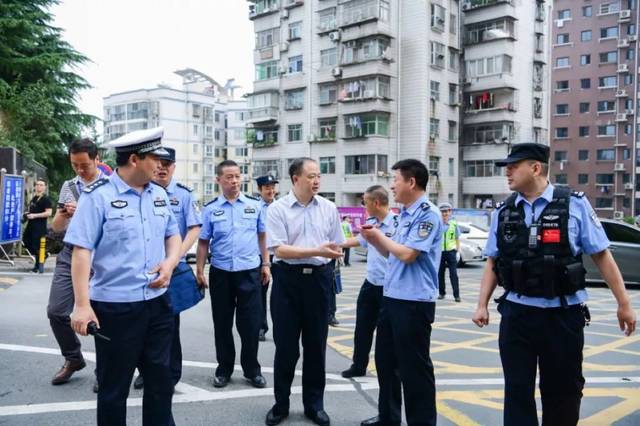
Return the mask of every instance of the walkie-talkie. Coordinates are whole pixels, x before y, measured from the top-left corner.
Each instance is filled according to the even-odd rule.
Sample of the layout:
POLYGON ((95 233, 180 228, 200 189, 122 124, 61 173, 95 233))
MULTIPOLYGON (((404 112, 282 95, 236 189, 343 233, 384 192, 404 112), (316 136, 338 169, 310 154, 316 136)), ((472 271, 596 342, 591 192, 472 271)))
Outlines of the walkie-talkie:
POLYGON ((92 321, 87 324, 87 330, 88 334, 92 335, 100 339, 110 342, 112 340, 108 337, 103 335, 99 332, 100 330, 97 325, 96 322, 92 321))

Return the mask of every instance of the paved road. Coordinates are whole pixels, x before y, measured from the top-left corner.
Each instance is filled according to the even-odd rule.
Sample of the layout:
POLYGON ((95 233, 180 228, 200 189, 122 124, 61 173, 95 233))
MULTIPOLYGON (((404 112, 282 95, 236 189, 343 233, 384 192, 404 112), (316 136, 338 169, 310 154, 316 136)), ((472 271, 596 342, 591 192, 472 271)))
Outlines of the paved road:
MULTIPOLYGON (((91 390, 94 345, 91 339, 83 338, 86 357, 92 362, 66 385, 54 387, 49 384, 50 376, 63 363, 48 325, 45 310, 51 276, 20 274, 0 271, 0 412, 0 425, 86 425, 95 423, 95 397, 91 390)), ((482 264, 461 269, 462 303, 456 303, 450 298, 438 303, 432 341, 432 353, 438 385, 439 425, 500 425, 502 413, 502 378, 497 347, 497 311, 492 310, 492 325, 480 330, 470 322, 482 268, 482 264)), ((585 362, 584 367, 587 384, 581 412, 582 424, 640 425, 640 334, 625 339, 616 326, 614 301, 607 289, 590 289, 593 322, 586 330, 585 362)), ((183 315, 181 330, 185 363, 183 379, 174 398, 174 415, 178 425, 260 425, 273 402, 272 389, 255 389, 244 382, 238 365, 231 385, 222 390, 213 389, 211 380, 215 365, 209 299, 183 315)), ((357 380, 344 380, 338 373, 349 366, 355 317, 355 302, 364 272, 363 259, 355 254, 352 268, 343 269, 344 292, 338 296, 338 317, 340 325, 330 330, 327 358, 327 387, 325 405, 334 425, 354 425, 376 413, 377 389, 374 362, 370 364, 370 375, 357 380)), ((290 419, 286 424, 297 425, 311 424, 303 417, 299 374, 294 384, 290 419)), ((129 398, 128 425, 141 425, 141 392, 132 390, 129 398)), ((272 385, 273 342, 269 340, 260 347, 260 358, 266 378, 272 385)), ((632 293, 635 307, 640 308, 640 290, 632 293)))

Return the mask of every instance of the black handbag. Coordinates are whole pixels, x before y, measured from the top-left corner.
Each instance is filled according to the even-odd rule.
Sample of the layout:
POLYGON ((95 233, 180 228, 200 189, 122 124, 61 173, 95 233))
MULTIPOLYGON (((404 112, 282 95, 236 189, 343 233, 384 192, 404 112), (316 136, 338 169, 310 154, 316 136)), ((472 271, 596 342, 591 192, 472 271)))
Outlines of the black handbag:
POLYGON ((168 290, 170 294, 174 313, 177 314, 198 304, 204 297, 204 287, 199 287, 194 273, 191 267, 185 262, 180 262, 173 272, 168 290))

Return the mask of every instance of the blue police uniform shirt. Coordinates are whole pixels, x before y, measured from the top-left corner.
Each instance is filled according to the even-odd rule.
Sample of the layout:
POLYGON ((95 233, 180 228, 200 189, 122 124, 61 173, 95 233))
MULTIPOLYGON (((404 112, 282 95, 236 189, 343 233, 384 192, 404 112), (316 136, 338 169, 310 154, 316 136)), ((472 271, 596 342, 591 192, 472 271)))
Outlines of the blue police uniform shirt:
MULTIPOLYGON (((345 240, 342 230, 339 212, 334 203, 318 195, 314 196, 312 200, 305 206, 299 202, 292 190, 289 194, 272 203, 268 208, 267 223, 267 248, 273 252, 279 245, 288 245, 306 248, 316 248, 325 243, 332 242, 338 244, 343 244, 345 240)), ((299 259, 284 259, 287 264, 301 264, 324 265, 331 260, 323 257, 311 257, 299 259)), ((274 256, 274 261, 281 260, 274 256)))
POLYGON ((167 288, 150 288, 149 283, 159 275, 147 273, 165 259, 165 239, 179 233, 178 225, 169 207, 169 200, 164 189, 157 185, 148 183, 140 194, 122 180, 117 173, 113 173, 104 184, 92 190, 88 186, 80 198, 77 209, 70 222, 64 242, 93 251, 92 268, 94 273, 90 281, 90 299, 95 301, 112 302, 134 302, 152 299, 163 294, 167 288))
POLYGON ((235 202, 231 203, 222 195, 209 202, 204 208, 202 214, 203 222, 199 238, 210 241, 211 264, 216 268, 231 272, 240 271, 256 268, 260 265, 260 254, 258 238, 258 233, 265 232, 264 214, 258 200, 248 197, 241 193, 235 202))
MULTIPOLYGON (((189 228, 202 225, 202 221, 198 209, 196 201, 191 191, 182 186, 173 178, 165 189, 168 195, 169 199, 170 208, 174 215, 178 224, 181 237, 184 240, 189 228)), ((184 255, 180 261, 185 263, 187 258, 184 255)))
POLYGON ((79 195, 81 195, 84 188, 92 183, 97 181, 106 177, 105 173, 100 169, 98 169, 98 174, 96 178, 87 184, 79 177, 81 176, 76 176, 72 179, 64 182, 59 192, 58 203, 76 202, 76 199, 72 191, 69 187, 69 185, 75 185, 79 195))
MULTIPOLYGON (((570 248, 574 256, 582 253, 588 255, 599 253, 609 247, 609 241, 594 211, 586 197, 577 197, 571 196, 569 204, 569 218, 568 227, 570 248)), ((541 195, 532 204, 519 193, 515 201, 516 206, 523 202, 526 225, 530 226, 533 218, 537 221, 544 208, 553 200, 554 186, 550 182, 541 195)), ((560 297, 550 299, 520 295, 514 292, 509 292, 506 300, 526 305, 543 308, 561 307, 560 297)), ((485 255, 494 258, 499 256, 499 251, 497 245, 497 236, 498 214, 504 205, 493 212, 488 238, 485 249, 485 255)), ((586 302, 588 298, 587 291, 583 288, 572 295, 565 296, 568 305, 573 305, 586 302)))
POLYGON ((414 301, 434 301, 438 290, 438 272, 440 263, 443 233, 443 225, 438 208, 424 195, 407 208, 402 207, 399 219, 398 229, 393 238, 395 242, 421 252, 413 263, 405 264, 393 255, 389 252, 387 273, 385 277, 383 293, 385 297, 414 301))
MULTIPOLYGON (((361 234, 357 234, 357 238, 361 247, 367 248, 367 281, 376 286, 383 286, 387 267, 387 258, 380 254, 373 245, 369 245, 367 241, 363 238, 361 234)), ((399 222, 395 213, 389 212, 381 223, 376 217, 371 217, 367 218, 366 223, 378 227, 388 238, 393 238, 398 229, 399 222)))

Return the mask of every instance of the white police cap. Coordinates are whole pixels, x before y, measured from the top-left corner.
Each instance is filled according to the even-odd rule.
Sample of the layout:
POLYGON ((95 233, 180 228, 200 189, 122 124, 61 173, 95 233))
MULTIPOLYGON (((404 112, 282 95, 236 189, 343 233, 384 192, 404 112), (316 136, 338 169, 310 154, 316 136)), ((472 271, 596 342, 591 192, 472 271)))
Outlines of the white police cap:
POLYGON ((155 127, 157 128, 139 130, 124 135, 110 142, 108 146, 115 149, 117 153, 132 153, 162 155, 168 155, 169 153, 161 146, 161 142, 164 131, 163 127, 155 127))

